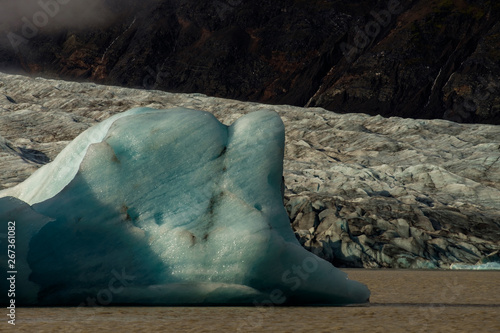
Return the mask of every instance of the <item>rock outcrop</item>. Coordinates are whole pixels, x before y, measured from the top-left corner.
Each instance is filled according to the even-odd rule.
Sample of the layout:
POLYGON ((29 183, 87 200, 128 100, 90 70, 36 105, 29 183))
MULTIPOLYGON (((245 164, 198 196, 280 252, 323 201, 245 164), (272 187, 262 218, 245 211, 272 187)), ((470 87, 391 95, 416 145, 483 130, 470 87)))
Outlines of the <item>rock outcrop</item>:
POLYGON ((213 96, 268 103, 323 107, 336 112, 378 114, 385 116, 446 119, 459 122, 500 124, 499 82, 500 78, 499 2, 495 0, 364 0, 352 2, 327 0, 294 1, 276 0, 225 0, 211 1, 177 0, 117 1, 89 0, 83 9, 75 1, 58 6, 54 0, 46 0, 51 6, 34 5, 22 11, 18 8, 0 9, 0 71, 18 72, 131 87, 190 93, 195 92, 213 96))
POLYGON ((319 108, 302 108, 284 105, 275 106, 210 97, 200 94, 180 94, 42 79, 0 74, 0 187, 7 188, 22 182, 40 166, 52 159, 76 136, 94 124, 133 107, 144 106, 160 108, 184 107, 210 111, 225 124, 230 124, 246 113, 266 109, 277 111, 285 124, 286 140, 284 168, 285 186, 285 205, 297 237, 304 247, 338 266, 356 267, 447 268, 453 263, 474 264, 500 250, 500 127, 492 125, 460 124, 443 120, 414 120, 395 117, 389 118, 359 114, 338 114, 319 108))

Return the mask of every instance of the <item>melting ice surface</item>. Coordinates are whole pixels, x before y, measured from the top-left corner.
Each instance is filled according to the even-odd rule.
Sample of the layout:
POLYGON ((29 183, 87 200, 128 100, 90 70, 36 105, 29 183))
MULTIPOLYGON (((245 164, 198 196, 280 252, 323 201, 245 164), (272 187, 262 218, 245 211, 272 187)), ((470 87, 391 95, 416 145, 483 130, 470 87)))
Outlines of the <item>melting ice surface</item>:
MULTIPOLYGON (((65 148, 53 162, 41 168, 22 184, 0 193, 0 221, 16 221, 17 270, 16 293, 17 304, 80 305, 90 298, 101 304, 256 304, 263 302, 278 304, 347 304, 368 302, 370 292, 363 284, 348 279, 346 274, 302 248, 294 236, 282 201, 281 188, 284 147, 284 125, 276 112, 260 111, 243 116, 230 126, 223 125, 210 113, 180 108, 165 110, 138 108, 116 115, 84 132, 65 148)), ((6 255, 2 249, 0 256, 2 271, 6 271, 6 255)), ((1 303, 8 303, 7 294, 2 292, 0 298, 1 303)), ((6 249, 5 238, 0 238, 2 248, 6 249)), ((8 289, 4 278, 2 290, 8 289)))
POLYGON ((500 270, 500 263, 498 262, 487 262, 489 263, 477 264, 473 265, 461 264, 454 264, 450 265, 450 269, 459 270, 500 270))

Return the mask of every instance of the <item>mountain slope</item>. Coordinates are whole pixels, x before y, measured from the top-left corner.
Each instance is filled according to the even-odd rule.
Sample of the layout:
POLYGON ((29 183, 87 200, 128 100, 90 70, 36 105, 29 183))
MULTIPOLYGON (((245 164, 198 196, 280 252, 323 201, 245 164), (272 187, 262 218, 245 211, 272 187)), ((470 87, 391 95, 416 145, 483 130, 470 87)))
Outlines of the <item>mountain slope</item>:
POLYGON ((26 39, 26 20, 33 24, 36 13, 43 13, 43 8, 36 7, 28 14, 10 19, 0 27, 4 33, 0 35, 0 70, 89 81, 123 86, 179 92, 198 92, 214 96, 277 104, 317 106, 338 112, 356 112, 394 116, 447 119, 455 121, 500 124, 499 82, 500 78, 499 31, 500 7, 496 1, 436 0, 364 0, 347 2, 334 0, 291 1, 243 0, 198 1, 188 0, 149 0, 144 2, 92 0, 86 16, 94 18, 70 23, 62 19, 76 9, 64 6, 32 37, 26 39), (13 44, 9 34, 15 34, 25 40, 13 44))

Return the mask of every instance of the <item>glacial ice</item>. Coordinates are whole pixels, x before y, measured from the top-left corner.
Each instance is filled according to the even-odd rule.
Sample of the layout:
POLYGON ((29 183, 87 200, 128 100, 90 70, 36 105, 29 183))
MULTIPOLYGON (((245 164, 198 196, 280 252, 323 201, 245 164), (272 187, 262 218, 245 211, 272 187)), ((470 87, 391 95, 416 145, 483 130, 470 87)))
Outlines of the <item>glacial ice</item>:
MULTIPOLYGON (((293 234, 282 200, 281 192, 284 148, 284 126, 279 116, 273 111, 258 111, 242 117, 229 126, 224 125, 208 112, 180 108, 165 110, 137 108, 114 116, 84 132, 63 150, 53 162, 41 168, 24 182, 13 188, 0 192, 0 222, 16 221, 17 271, 16 303, 20 304, 81 305, 92 299, 103 305, 112 304, 256 304, 263 302, 278 304, 327 304, 338 305, 368 302, 370 292, 363 284, 348 279, 346 274, 302 248, 293 234)), ((0 251, 1 270, 6 271, 6 251, 0 251)), ((8 303, 7 294, 1 292, 0 303, 8 303)), ((6 248, 5 238, 0 238, 2 248, 6 248)), ((0 286, 6 291, 5 278, 0 286)))
POLYGON ((450 265, 450 269, 457 270, 500 270, 500 263, 498 262, 489 262, 485 263, 472 265, 464 264, 460 264, 458 263, 450 265))

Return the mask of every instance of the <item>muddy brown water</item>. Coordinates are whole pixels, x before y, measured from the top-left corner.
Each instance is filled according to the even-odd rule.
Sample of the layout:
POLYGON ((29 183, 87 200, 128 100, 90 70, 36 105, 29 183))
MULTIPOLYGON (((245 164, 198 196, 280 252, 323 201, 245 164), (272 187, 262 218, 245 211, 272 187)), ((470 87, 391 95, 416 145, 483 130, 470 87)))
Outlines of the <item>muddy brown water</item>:
POLYGON ((6 315, 0 325, 0 331, 25 332, 316 332, 496 332, 500 332, 500 271, 438 271, 345 269, 350 278, 367 284, 372 293, 370 305, 342 307, 118 307, 58 308, 17 308, 16 327, 8 324, 6 315))

